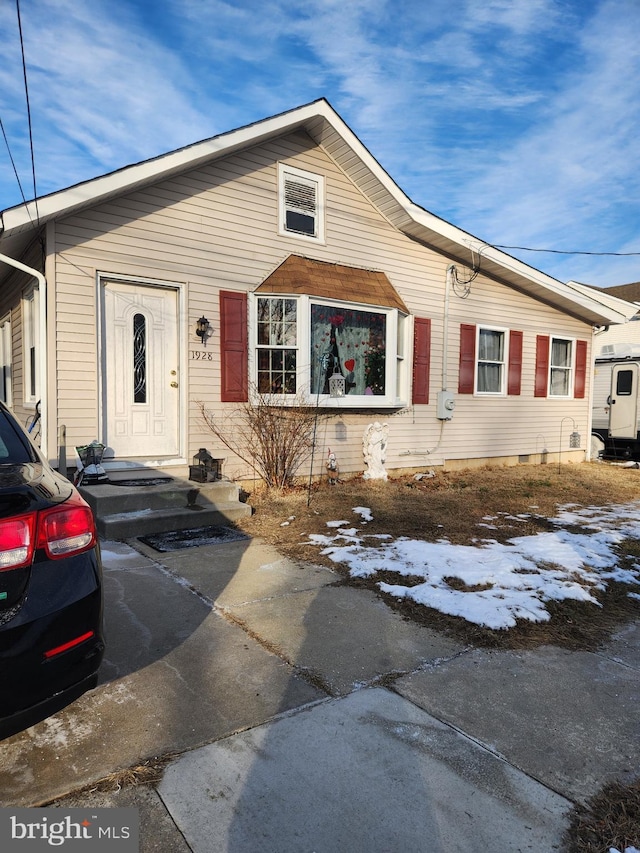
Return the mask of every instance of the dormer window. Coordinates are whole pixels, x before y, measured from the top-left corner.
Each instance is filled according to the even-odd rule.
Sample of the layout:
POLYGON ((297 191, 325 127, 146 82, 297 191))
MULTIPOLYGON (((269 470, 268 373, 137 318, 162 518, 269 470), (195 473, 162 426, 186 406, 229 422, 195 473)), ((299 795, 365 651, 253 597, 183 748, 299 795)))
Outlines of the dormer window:
POLYGON ((279 164, 279 186, 280 214, 279 233, 317 241, 324 241, 324 182, 322 177, 296 168, 279 164))

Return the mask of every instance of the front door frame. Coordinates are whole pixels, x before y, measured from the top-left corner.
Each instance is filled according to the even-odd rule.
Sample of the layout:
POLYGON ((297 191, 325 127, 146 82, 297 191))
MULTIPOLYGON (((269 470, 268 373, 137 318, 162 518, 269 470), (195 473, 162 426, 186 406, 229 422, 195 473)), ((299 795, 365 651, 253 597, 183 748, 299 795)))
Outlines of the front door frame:
MULTIPOLYGON (((101 439, 104 444, 106 435, 107 399, 105 360, 106 354, 106 336, 104 326, 104 289, 108 281, 135 286, 156 287, 177 292, 177 346, 179 362, 177 380, 179 384, 178 427, 178 456, 159 460, 150 457, 146 462, 148 466, 186 465, 187 429, 187 408, 186 402, 187 352, 187 341, 184 333, 186 310, 186 283, 138 276, 98 272, 96 277, 97 297, 96 301, 97 305, 98 375, 98 415, 101 439)), ((109 467, 116 468, 127 468, 139 464, 125 460, 114 460, 109 467)))

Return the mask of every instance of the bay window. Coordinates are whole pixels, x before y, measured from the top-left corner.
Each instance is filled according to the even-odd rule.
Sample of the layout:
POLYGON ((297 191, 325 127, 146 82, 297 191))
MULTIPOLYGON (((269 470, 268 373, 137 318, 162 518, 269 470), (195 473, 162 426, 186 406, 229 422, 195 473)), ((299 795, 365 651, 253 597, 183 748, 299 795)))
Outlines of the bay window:
POLYGON ((345 393, 355 396, 385 396, 386 389, 386 315, 377 312, 311 303, 311 393, 328 394, 328 380, 335 371, 345 377, 345 393))
POLYGON ((331 301, 308 296, 290 297, 259 295, 254 301, 255 385, 259 394, 282 396, 330 405, 329 378, 338 372, 345 380, 345 396, 340 399, 340 407, 402 406, 399 396, 406 384, 404 380, 403 342, 399 340, 405 329, 399 310, 331 301))

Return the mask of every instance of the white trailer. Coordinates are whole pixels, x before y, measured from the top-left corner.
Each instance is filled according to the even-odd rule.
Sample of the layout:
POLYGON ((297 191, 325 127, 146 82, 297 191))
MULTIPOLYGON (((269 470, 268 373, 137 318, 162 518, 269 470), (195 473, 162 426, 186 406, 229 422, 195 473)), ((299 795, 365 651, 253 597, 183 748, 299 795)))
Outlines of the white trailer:
POLYGON ((603 346, 595 362, 593 397, 592 430, 605 444, 604 454, 605 458, 615 459, 636 460, 640 459, 640 424, 638 420, 640 412, 639 398, 640 388, 640 344, 614 343, 603 346))

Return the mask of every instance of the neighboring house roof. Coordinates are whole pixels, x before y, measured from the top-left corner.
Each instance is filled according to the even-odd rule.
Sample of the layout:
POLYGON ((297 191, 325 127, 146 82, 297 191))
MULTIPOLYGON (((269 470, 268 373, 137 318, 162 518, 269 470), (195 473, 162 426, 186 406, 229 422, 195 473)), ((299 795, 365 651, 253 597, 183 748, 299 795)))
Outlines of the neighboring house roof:
POLYGON ((294 131, 303 130, 326 151, 390 222, 402 232, 455 262, 469 266, 473 258, 480 261, 482 273, 586 322, 596 325, 623 322, 634 313, 624 301, 605 299, 583 287, 563 283, 552 278, 463 231, 412 202, 380 165, 324 98, 311 103, 235 130, 48 195, 32 201, 1 212, 0 251, 12 257, 19 257, 39 224, 69 215, 167 178, 294 131))
POLYGON ((635 303, 640 302, 640 282, 636 282, 628 284, 610 287, 606 289, 606 293, 627 301, 635 303))
MULTIPOLYGON (((588 294, 596 293, 599 299, 611 305, 614 309, 619 305, 621 300, 630 304, 632 303, 640 303, 640 283, 635 283, 605 288, 595 287, 597 286, 583 284, 578 282, 570 281, 567 286, 582 290, 588 294)), ((627 319, 637 319, 638 309, 637 304, 635 306, 635 314, 632 313, 627 319)))
POLYGON ((408 315, 409 311, 385 274, 381 272, 314 260, 291 254, 282 264, 261 283, 255 292, 295 294, 306 294, 335 300, 337 293, 340 300, 397 308, 408 315))

